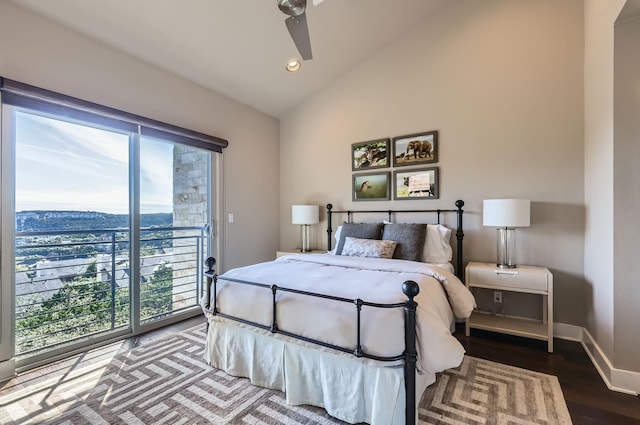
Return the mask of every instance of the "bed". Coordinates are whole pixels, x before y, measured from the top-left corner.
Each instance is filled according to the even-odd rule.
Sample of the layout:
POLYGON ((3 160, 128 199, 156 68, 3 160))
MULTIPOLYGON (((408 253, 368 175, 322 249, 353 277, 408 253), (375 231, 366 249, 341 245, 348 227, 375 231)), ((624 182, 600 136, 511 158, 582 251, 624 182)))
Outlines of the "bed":
POLYGON ((435 381, 435 373, 460 365, 465 351, 451 333, 455 320, 467 317, 476 305, 473 297, 461 281, 463 232, 462 227, 463 201, 456 201, 456 210, 383 210, 334 211, 331 204, 327 204, 327 254, 290 254, 272 261, 233 269, 219 276, 215 272, 215 259, 209 258, 206 263, 207 291, 201 302, 208 322, 205 358, 208 363, 232 375, 247 377, 255 385, 284 391, 289 405, 309 404, 322 407, 331 415, 349 423, 392 424, 416 424, 416 406, 425 388, 435 381), (451 263, 453 251, 448 243, 452 232, 441 224, 441 215, 457 214, 455 267, 451 263), (394 223, 402 215, 433 214, 435 223, 394 223), (354 224, 354 215, 386 214, 386 220, 354 224), (332 220, 337 214, 346 215, 347 221, 339 225, 334 235, 332 220))

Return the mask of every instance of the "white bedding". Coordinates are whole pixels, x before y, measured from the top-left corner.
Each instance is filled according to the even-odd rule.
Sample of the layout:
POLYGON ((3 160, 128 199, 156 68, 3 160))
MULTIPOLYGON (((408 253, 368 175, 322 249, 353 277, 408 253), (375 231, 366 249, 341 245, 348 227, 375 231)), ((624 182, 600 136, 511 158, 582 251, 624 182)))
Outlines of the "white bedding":
MULTIPOLYGON (((209 326, 205 354, 208 363, 232 375, 248 377, 254 385, 285 391, 287 403, 292 405, 307 404, 323 407, 331 415, 350 423, 368 423, 372 425, 405 424, 405 396, 403 368, 398 363, 361 359, 347 354, 225 319, 208 313, 209 326)), ((471 294, 448 269, 408 261, 337 256, 322 254, 299 254, 282 257, 274 262, 264 263, 228 271, 224 276, 316 292, 383 303, 403 302, 407 299, 400 288, 405 280, 417 281, 421 289, 417 297, 418 367, 420 371, 416 373, 416 407, 426 386, 434 382, 436 372, 456 366, 461 362, 464 350, 450 333, 449 326, 455 316, 464 317, 470 313, 475 303, 471 294)), ((278 322, 281 329, 340 345, 355 347, 355 308, 353 304, 337 304, 287 293, 278 293, 278 322), (305 298, 308 303, 296 305, 305 298)), ((384 310, 363 308, 363 347, 366 352, 382 355, 398 355, 404 350, 404 322, 402 309, 384 310)), ((267 289, 225 282, 221 278, 218 282, 218 308, 223 312, 267 325, 272 323, 272 292, 267 289)))
POLYGON ((450 273, 453 274, 455 273, 455 269, 452 263, 449 262, 445 263, 426 263, 431 266, 444 268, 446 270, 450 273))
MULTIPOLYGON (((455 317, 464 318, 470 314, 474 306, 473 296, 455 276, 445 269, 411 261, 338 256, 319 254, 294 254, 281 257, 275 261, 234 269, 221 276, 320 293, 378 303, 393 303, 407 301, 401 289, 403 281, 414 280, 420 285, 420 292, 415 300, 418 304, 417 321, 418 369, 430 374, 460 365, 465 350, 451 334, 450 325, 455 317)), ((280 329, 340 346, 356 348, 356 309, 354 305, 278 291, 278 309, 277 322, 280 329)), ((378 356, 396 356, 404 351, 404 313, 402 308, 381 309, 364 306, 362 310, 362 348, 366 353, 378 356)), ((226 282, 219 279, 217 304, 219 311, 268 326, 272 320, 272 292, 268 289, 226 282)))
MULTIPOLYGON (((322 407, 332 416, 352 424, 366 423, 373 425, 405 425, 405 399, 403 367, 376 366, 355 357, 297 341, 280 334, 270 335, 268 331, 252 330, 245 326, 222 318, 209 316, 209 327, 205 352, 207 363, 230 374, 248 378, 252 384, 285 392, 287 403, 291 405, 310 405, 322 407)), ((435 374, 416 373, 416 407, 427 386, 435 381, 435 374)))

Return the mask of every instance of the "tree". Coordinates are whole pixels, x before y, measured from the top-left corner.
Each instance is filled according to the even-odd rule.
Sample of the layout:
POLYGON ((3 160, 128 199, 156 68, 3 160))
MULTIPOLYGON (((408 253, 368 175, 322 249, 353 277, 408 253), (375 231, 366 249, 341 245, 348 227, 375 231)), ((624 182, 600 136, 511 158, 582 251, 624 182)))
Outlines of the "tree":
POLYGON ((141 318, 147 318, 160 315, 165 315, 171 313, 172 309, 173 285, 173 270, 171 266, 166 264, 161 264, 154 272, 154 273, 146 283, 141 283, 140 299, 141 307, 141 318))
MULTIPOLYGON (((96 262, 87 265, 86 273, 64 283, 64 286, 46 301, 39 301, 33 298, 17 306, 16 331, 16 341, 19 353, 49 345, 81 338, 91 333, 105 331, 129 324, 129 315, 130 293, 128 288, 115 288, 115 296, 112 300, 111 282, 100 282, 96 280, 96 262)), ((163 264, 158 267, 148 281, 141 284, 140 298, 141 310, 141 319, 169 315, 172 311, 173 283, 173 271, 171 265, 163 264)))

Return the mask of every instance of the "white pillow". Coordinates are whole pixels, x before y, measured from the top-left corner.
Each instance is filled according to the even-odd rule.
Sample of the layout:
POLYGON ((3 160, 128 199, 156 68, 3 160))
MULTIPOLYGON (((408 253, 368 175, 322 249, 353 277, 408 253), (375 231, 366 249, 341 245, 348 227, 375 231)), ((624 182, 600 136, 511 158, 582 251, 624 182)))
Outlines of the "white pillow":
POLYGON ((328 252, 331 254, 336 254, 337 247, 340 239, 340 235, 342 230, 342 225, 338 226, 334 233, 335 240, 335 244, 331 250, 328 252))
POLYGON ((363 239, 351 237, 346 237, 345 240, 341 255, 344 256, 365 257, 376 258, 384 258, 391 259, 398 242, 385 240, 363 239))
POLYGON ((427 227, 424 250, 424 262, 429 263, 446 263, 451 261, 453 252, 450 243, 450 239, 452 231, 446 227, 440 224, 428 224, 427 227))

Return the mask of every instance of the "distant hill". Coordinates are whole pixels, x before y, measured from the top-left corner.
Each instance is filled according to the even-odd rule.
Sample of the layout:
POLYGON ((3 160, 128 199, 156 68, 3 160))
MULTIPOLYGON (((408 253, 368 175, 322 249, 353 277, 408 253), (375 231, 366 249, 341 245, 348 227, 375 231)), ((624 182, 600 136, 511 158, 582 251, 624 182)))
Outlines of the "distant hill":
MULTIPOLYGON (((129 218, 128 214, 113 214, 91 211, 61 211, 34 210, 30 211, 21 211, 16 213, 16 231, 20 232, 27 231, 77 230, 109 229, 114 228, 125 228, 129 226, 129 218)), ((154 213, 152 214, 141 214, 140 219, 140 226, 144 228, 147 227, 171 227, 173 223, 173 213, 154 213)))

